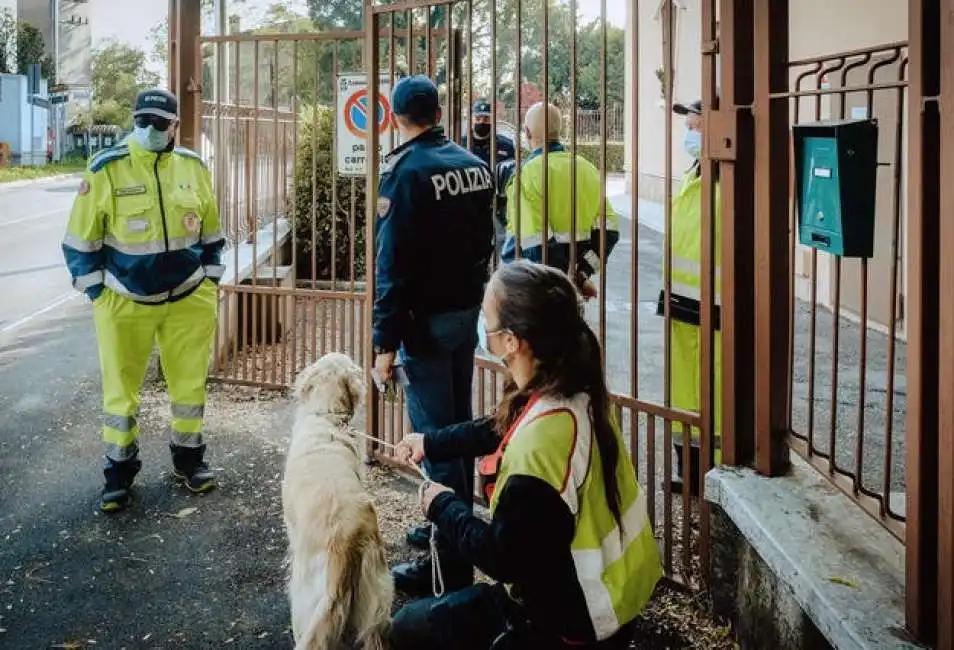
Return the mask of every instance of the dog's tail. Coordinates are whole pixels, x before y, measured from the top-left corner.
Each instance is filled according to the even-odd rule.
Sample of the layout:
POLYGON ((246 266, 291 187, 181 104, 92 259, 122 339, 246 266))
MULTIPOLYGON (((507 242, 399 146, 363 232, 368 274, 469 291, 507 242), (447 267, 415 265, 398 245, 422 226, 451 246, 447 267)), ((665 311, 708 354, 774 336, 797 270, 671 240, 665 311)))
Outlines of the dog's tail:
POLYGON ((349 631, 357 636, 357 647, 385 648, 393 593, 393 587, 383 550, 383 541, 376 530, 358 530, 340 542, 340 546, 329 553, 326 593, 322 603, 315 609, 296 645, 296 650, 332 650, 338 647, 349 631))

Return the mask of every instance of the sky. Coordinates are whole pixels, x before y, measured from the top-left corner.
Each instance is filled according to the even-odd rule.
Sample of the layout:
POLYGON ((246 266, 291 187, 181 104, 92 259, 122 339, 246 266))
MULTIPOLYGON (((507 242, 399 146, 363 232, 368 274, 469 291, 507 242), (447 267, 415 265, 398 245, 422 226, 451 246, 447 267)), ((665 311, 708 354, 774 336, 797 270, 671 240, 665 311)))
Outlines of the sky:
MULTIPOLYGON (((94 48, 109 38, 114 38, 145 49, 149 48, 149 31, 162 20, 168 10, 168 0, 92 0, 92 13, 91 20, 94 48)), ((625 0, 606 0, 609 23, 622 26, 625 20, 625 0)), ((585 20, 591 20, 600 16, 600 0, 579 0, 578 5, 585 20)), ((248 3, 250 15, 247 19, 252 21, 263 13, 273 0, 250 0, 248 3)), ((294 4, 304 13, 305 9, 305 0, 295 0, 294 4)))

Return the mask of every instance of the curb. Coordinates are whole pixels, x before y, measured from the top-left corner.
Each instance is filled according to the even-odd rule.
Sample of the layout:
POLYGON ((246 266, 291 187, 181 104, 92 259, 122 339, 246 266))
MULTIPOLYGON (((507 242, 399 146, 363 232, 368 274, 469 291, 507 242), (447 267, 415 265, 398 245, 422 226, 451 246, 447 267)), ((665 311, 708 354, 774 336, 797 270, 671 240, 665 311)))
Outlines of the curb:
POLYGON ((0 183, 0 192, 5 190, 16 189, 33 185, 38 185, 60 181, 80 176, 83 172, 67 173, 33 179, 0 183))

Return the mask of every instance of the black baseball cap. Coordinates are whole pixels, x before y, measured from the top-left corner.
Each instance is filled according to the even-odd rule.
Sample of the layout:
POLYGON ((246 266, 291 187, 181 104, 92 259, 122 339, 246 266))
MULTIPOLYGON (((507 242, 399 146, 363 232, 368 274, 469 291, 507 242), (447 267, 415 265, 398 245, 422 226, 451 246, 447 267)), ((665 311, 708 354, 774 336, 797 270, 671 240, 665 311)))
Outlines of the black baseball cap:
POLYGON ((492 115, 492 108, 490 102, 482 99, 476 101, 473 106, 473 112, 474 116, 488 116, 492 115))
POLYGON ((178 102, 174 94, 159 88, 155 88, 140 92, 137 97, 134 108, 133 117, 137 117, 141 115, 152 115, 169 120, 178 120, 178 102))
POLYGON ((674 113, 684 116, 690 114, 702 115, 702 100, 697 100, 689 104, 679 103, 674 103, 672 109, 674 113))
POLYGON ((413 119, 426 118, 434 116, 439 108, 439 95, 437 86, 431 79, 423 75, 415 75, 402 78, 395 86, 392 95, 392 110, 394 114, 409 117, 413 119))

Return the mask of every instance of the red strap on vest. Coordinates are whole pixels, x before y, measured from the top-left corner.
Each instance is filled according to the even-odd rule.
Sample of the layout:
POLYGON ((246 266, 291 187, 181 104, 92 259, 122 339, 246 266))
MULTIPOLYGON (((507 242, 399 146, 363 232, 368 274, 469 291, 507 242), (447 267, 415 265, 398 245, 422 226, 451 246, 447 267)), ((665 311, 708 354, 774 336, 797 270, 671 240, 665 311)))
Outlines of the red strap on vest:
POLYGON ((491 502, 500 465, 504 451, 511 438, 525 417, 540 398, 540 394, 533 394, 519 416, 511 426, 493 454, 481 458, 478 464, 478 472, 480 479, 481 492, 488 504, 491 502))

